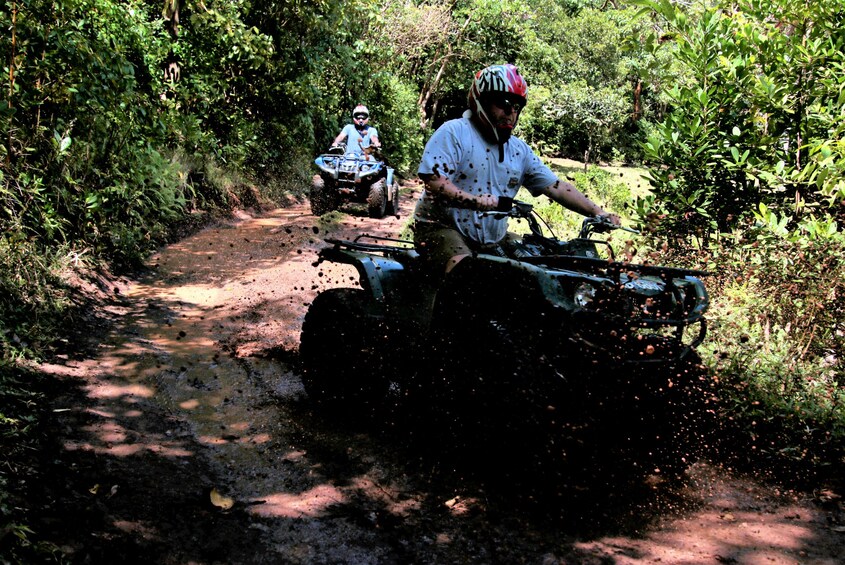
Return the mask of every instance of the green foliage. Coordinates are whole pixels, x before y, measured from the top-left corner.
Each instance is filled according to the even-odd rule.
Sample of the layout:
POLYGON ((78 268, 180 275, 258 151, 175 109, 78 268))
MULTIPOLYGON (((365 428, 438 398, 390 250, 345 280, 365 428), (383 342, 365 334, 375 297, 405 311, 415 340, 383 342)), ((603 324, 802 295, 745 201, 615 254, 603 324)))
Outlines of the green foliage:
POLYGON ((643 88, 643 69, 653 69, 647 80, 657 81, 660 74, 649 62, 653 55, 645 52, 636 38, 640 35, 643 24, 631 9, 605 10, 585 8, 568 15, 555 4, 543 3, 532 21, 534 34, 529 34, 519 61, 530 82, 529 104, 521 123, 522 135, 549 153, 567 156, 588 162, 621 157, 637 160, 640 153, 638 144, 648 120, 656 116, 655 101, 648 87, 643 88))
POLYGON ((599 155, 602 148, 606 149, 605 154, 609 153, 605 147, 622 127, 627 117, 628 104, 616 88, 606 87, 595 89, 582 82, 576 82, 564 86, 552 97, 544 101, 541 110, 544 124, 548 129, 543 138, 547 148, 555 149, 559 152, 566 147, 565 153, 571 154, 582 149, 584 163, 590 163, 591 157, 599 155))
POLYGON ((739 235, 716 249, 709 269, 719 275, 709 279, 708 287, 714 299, 709 316, 710 326, 709 337, 703 347, 707 361, 722 385, 724 420, 734 423, 734 453, 756 453, 771 464, 806 469, 845 461, 845 392, 842 386, 845 352, 845 309, 842 303, 845 241, 838 236, 826 241, 809 242, 780 238, 778 244, 768 242, 765 253, 758 252, 764 238, 747 240, 739 235))
POLYGON ((674 57, 684 68, 675 87, 668 89, 670 112, 649 136, 643 148, 649 161, 653 193, 638 199, 632 208, 637 218, 666 243, 656 260, 682 264, 693 256, 708 260, 708 287, 713 298, 705 357, 723 386, 723 420, 733 425, 731 452, 743 459, 752 454, 769 466, 804 470, 842 467, 845 457, 845 408, 842 384, 845 337, 845 309, 840 305, 843 292, 842 173, 843 73, 842 5, 835 2, 797 4, 780 0, 753 0, 687 8, 664 0, 641 2, 659 22, 645 44, 674 57))
POLYGON ((376 77, 378 81, 373 85, 372 92, 375 103, 369 106, 370 112, 375 112, 380 138, 384 146, 388 164, 401 172, 415 172, 424 145, 422 132, 418 128, 418 113, 415 105, 417 92, 412 86, 391 75, 381 73, 376 77))
POLYGON ((170 174, 170 166, 153 145, 164 134, 162 124, 155 114, 156 100, 148 88, 156 83, 153 77, 157 55, 162 49, 162 35, 149 25, 149 15, 139 3, 124 5, 92 0, 80 0, 73 2, 33 2, 17 12, 15 23, 16 47, 12 64, 16 87, 7 104, 16 111, 9 115, 6 159, 2 171, 0 192, 5 202, 0 218, 2 225, 46 247, 72 241, 81 247, 89 246, 126 264, 136 260, 149 247, 150 234, 159 222, 174 218, 186 200, 170 174))
MULTIPOLYGON (((751 0, 689 13, 667 1, 640 1, 664 19, 667 30, 656 30, 673 41, 663 43, 687 68, 689 80, 670 90, 673 110, 645 144, 646 157, 651 160, 654 198, 638 203, 641 215, 658 214, 663 220, 661 229, 668 233, 708 236, 743 224, 761 202, 779 212, 833 203, 839 194, 835 175, 842 161, 836 157, 840 130, 831 141, 830 132, 842 110, 842 75, 830 71, 841 66, 844 36, 839 23, 842 11, 828 3, 797 4, 780 0, 751 0)), ((660 43, 657 31, 647 42, 656 48, 660 43)))
MULTIPOLYGON (((552 167, 561 178, 565 178, 593 200, 610 210, 623 210, 626 202, 630 200, 630 188, 610 173, 596 166, 589 166, 586 171, 580 168, 578 170, 566 169, 553 165, 552 167)), ((583 219, 580 215, 567 210, 545 197, 534 198, 524 190, 519 193, 519 198, 531 203, 535 206, 536 211, 559 237, 575 236, 583 219)), ((520 227, 515 226, 518 232, 520 227)))
POLYGON ((0 364, 7 360, 31 356, 46 349, 55 338, 62 321, 62 315, 68 304, 68 298, 62 290, 60 274, 67 268, 70 262, 83 260, 79 254, 74 254, 60 248, 48 255, 30 240, 21 238, 19 234, 11 233, 0 237, 0 364))

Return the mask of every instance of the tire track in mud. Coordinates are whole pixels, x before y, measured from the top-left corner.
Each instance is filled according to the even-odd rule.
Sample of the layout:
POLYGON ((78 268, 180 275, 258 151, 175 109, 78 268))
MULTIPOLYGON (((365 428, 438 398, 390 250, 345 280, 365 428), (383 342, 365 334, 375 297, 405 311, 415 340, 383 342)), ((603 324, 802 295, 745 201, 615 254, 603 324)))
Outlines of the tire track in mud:
MULTIPOLYGON (((319 290, 355 276, 354 269, 329 265, 313 266, 324 236, 351 237, 363 230, 396 237, 404 218, 376 220, 335 212, 316 219, 299 206, 274 211, 256 218, 244 216, 234 224, 213 227, 165 249, 151 259, 157 275, 130 291, 130 298, 160 305, 151 324, 141 330, 146 339, 169 352, 168 369, 155 371, 156 397, 190 424, 194 436, 204 448, 206 458, 219 482, 217 490, 243 507, 252 518, 249 526, 263 533, 279 560, 307 563, 319 561, 318 555, 331 555, 330 562, 378 563, 385 560, 370 530, 348 522, 341 514, 329 521, 317 518, 343 505, 359 487, 338 487, 323 474, 321 462, 310 459, 309 443, 322 450, 321 441, 302 440, 314 432, 307 411, 296 412, 304 393, 294 370, 299 329, 308 303, 319 290)), ((367 470, 363 468, 348 481, 364 481, 367 470)))

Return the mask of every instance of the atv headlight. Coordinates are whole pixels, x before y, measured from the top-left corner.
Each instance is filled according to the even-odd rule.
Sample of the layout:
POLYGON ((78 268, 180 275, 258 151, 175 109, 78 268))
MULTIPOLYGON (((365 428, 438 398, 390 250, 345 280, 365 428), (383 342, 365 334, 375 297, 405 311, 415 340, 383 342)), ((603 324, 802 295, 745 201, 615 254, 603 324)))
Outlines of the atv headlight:
POLYGON ((575 290, 573 297, 573 299, 576 305, 581 308, 586 308, 594 301, 596 293, 596 289, 593 285, 586 283, 581 283, 575 290))

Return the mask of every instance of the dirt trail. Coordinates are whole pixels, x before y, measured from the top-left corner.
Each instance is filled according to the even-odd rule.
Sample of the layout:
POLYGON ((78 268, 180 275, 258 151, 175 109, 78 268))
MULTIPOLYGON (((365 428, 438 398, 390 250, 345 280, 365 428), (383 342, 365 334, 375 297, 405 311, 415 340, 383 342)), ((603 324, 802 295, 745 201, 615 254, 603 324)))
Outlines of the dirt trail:
POLYGON ((350 237, 362 232, 397 237, 412 209, 415 187, 404 188, 400 218, 368 219, 365 210, 351 207, 318 219, 302 204, 255 216, 245 214, 169 246, 151 259, 149 276, 119 285, 111 311, 118 323, 94 354, 41 366, 67 386, 55 402, 54 453, 45 455, 37 496, 43 509, 35 525, 39 537, 56 543, 72 562, 364 564, 423 563, 537 563, 833 564, 845 562, 845 539, 837 500, 791 492, 732 476, 709 464, 697 464, 683 489, 653 485, 636 494, 605 483, 550 512, 547 505, 491 491, 476 483, 421 464, 395 434, 320 413, 307 401, 296 371, 299 332, 307 304, 325 287, 351 285, 356 276, 350 267, 313 266, 324 236, 350 237))

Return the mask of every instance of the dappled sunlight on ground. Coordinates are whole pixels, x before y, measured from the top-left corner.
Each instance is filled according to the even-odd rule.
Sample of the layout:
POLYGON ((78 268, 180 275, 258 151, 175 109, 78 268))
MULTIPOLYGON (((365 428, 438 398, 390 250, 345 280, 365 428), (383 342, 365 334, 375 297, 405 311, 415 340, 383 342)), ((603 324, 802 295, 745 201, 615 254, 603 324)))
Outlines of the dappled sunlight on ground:
POLYGON ((320 485, 305 492, 295 494, 291 493, 278 493, 265 496, 253 501, 259 504, 252 506, 252 512, 264 517, 289 518, 318 517, 322 515, 331 507, 338 504, 344 503, 346 499, 342 491, 330 485, 320 485))
POLYGON ((352 488, 361 493, 367 497, 384 505, 385 510, 395 515, 402 516, 406 516, 421 509, 421 498, 410 496, 404 485, 385 485, 378 482, 367 476, 358 477, 352 481, 352 488))
POLYGON ((756 564, 797 565, 803 563, 834 564, 842 562, 813 554, 814 534, 811 528, 798 522, 801 512, 799 508, 786 507, 778 510, 776 519, 762 521, 757 512, 739 512, 735 514, 712 512, 695 513, 673 524, 665 530, 649 535, 643 540, 624 538, 603 538, 593 542, 576 544, 577 548, 593 555, 597 554, 606 556, 619 565, 648 562, 679 563, 704 563, 709 555, 715 562, 732 563, 752 565, 756 564))
MULTIPOLYGON (((355 286, 359 276, 351 265, 315 264, 324 236, 350 239, 361 232, 397 237, 413 206, 412 196, 406 192, 402 217, 372 220, 358 209, 314 218, 305 204, 212 227, 158 252, 150 261, 150 272, 120 291, 123 301, 114 332, 98 344, 94 358, 39 366, 60 380, 76 382, 85 402, 56 405, 64 455, 85 466, 87 474, 74 485, 75 502, 102 522, 96 543, 106 546, 113 537, 148 540, 154 551, 178 551, 167 563, 541 563, 545 565, 654 563, 702 565, 715 563, 833 565, 830 548, 816 549, 823 513, 769 492, 763 486, 725 478, 725 471, 705 465, 698 468, 688 491, 606 509, 595 501, 618 485, 603 485, 577 494, 590 499, 579 509, 566 500, 547 515, 512 503, 462 477, 450 477, 448 486, 437 481, 445 475, 404 454, 405 442, 381 437, 387 425, 337 419, 332 410, 309 401, 297 373, 299 333, 306 309, 318 292, 335 286, 355 286), (579 524, 580 511, 591 520, 589 529, 579 524)), ((71 549, 84 556, 92 534, 71 549)))
POLYGON ((154 392, 150 387, 134 384, 130 384, 122 385, 97 383, 97 384, 87 387, 91 398, 124 399, 134 397, 149 398, 153 396, 154 392))

